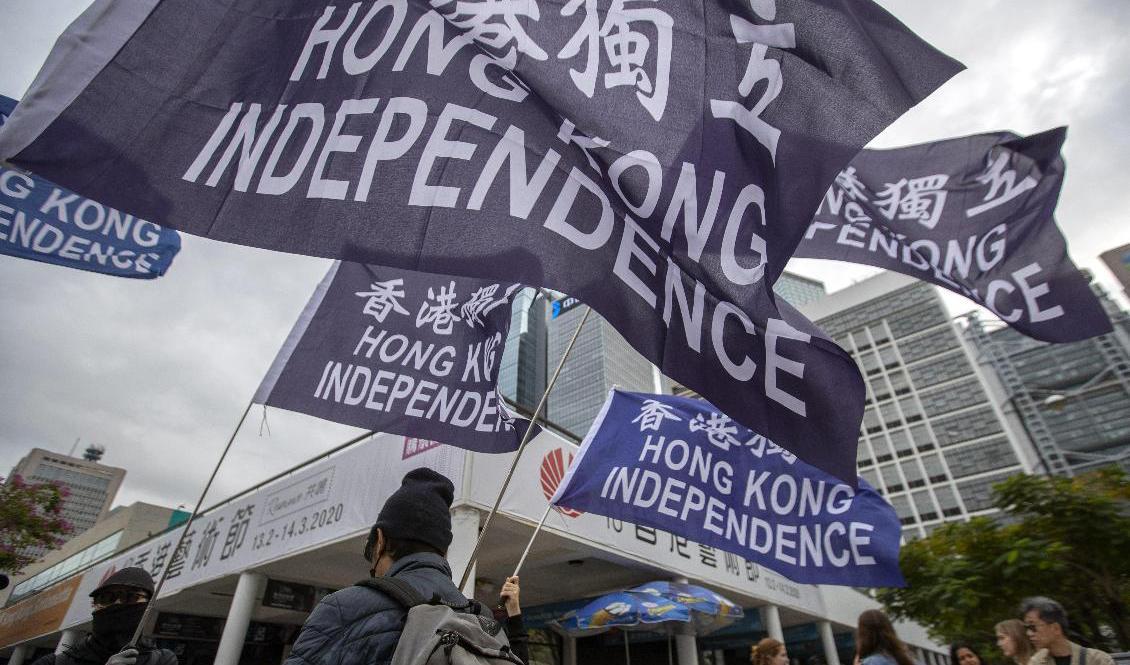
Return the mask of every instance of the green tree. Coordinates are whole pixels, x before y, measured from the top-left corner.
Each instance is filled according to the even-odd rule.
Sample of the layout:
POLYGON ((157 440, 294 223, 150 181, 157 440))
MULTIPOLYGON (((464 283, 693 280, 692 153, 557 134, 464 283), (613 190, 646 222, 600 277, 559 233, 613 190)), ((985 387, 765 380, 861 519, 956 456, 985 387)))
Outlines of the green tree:
POLYGON ((935 639, 946 642, 969 640, 985 655, 995 653, 992 631, 995 622, 1016 616, 1019 603, 1025 596, 1040 595, 1056 598, 1067 609, 1074 640, 1106 650, 1130 649, 1130 478, 1117 468, 1106 468, 1073 478, 1016 475, 994 487, 994 505, 1002 511, 996 515, 941 526, 927 538, 911 542, 902 549, 900 562, 908 587, 879 591, 879 598, 894 616, 911 619, 925 625, 935 639))
POLYGON ((21 548, 44 546, 50 548, 57 548, 65 541, 62 537, 72 531, 72 527, 61 515, 66 489, 53 483, 27 483, 19 476, 11 476, 6 483, 0 484, 0 570, 12 575, 19 574, 25 566, 33 562, 35 558, 21 552, 21 548))

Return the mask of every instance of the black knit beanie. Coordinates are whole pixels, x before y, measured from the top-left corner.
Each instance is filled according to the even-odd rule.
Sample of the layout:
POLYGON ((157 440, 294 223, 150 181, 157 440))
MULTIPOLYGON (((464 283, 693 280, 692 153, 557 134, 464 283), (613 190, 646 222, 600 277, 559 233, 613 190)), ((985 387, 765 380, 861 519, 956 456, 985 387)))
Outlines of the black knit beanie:
POLYGON ((90 595, 92 596, 107 588, 120 586, 132 588, 147 592, 151 597, 155 587, 154 582, 150 574, 141 567, 127 567, 117 571, 105 579, 90 595))
POLYGON ((421 541, 445 553, 452 540, 450 508, 454 497, 454 485, 448 478, 428 468, 418 468, 407 473, 402 480, 402 485, 388 498, 371 530, 364 554, 369 561, 375 553, 371 550, 375 547, 377 528, 381 529, 386 538, 421 541))

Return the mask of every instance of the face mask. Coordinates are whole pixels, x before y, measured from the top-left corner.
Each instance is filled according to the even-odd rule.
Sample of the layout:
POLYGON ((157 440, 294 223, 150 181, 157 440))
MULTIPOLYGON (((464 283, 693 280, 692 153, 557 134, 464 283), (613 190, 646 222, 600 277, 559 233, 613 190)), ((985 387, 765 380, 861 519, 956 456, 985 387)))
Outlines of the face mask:
POLYGON ((121 648, 131 639, 140 621, 148 603, 134 603, 113 605, 93 612, 92 617, 93 621, 92 630, 95 637, 100 641, 116 648, 121 648))

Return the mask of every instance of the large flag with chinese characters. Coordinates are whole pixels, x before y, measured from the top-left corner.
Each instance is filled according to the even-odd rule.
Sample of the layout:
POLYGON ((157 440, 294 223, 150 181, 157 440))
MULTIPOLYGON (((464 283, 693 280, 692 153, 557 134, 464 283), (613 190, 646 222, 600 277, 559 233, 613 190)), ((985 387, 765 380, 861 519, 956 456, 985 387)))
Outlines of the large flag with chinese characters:
MULTIPOLYGON (((165 274, 180 249, 181 241, 177 232, 108 207, 96 201, 87 199, 34 175, 0 166, 0 254, 72 268, 129 278, 152 279, 165 274)), ((17 106, 16 100, 0 95, 0 129, 17 106)))
POLYGON ((438 441, 474 451, 497 453, 517 450, 529 422, 509 413, 497 392, 497 376, 510 321, 510 298, 521 285, 447 276, 336 261, 312 295, 255 395, 255 402, 372 430, 438 441))
POLYGON ((901 524, 895 510, 861 477, 857 489, 810 465, 770 441, 735 422, 704 400, 612 390, 550 503, 563 508, 584 511, 663 530, 746 558, 802 583, 871 587, 905 585, 898 563, 901 524))
POLYGON ((848 261, 895 270, 961 294, 986 307, 1023 334, 1049 342, 1071 342, 1111 332, 1111 322, 1087 281, 1068 257, 1066 243, 1053 218, 1065 171, 1060 151, 1067 132, 1063 127, 1026 137, 1006 132, 989 133, 890 150, 865 150, 835 179, 797 251, 797 256, 848 261))
POLYGON ((961 68, 869 0, 758 0, 754 2, 615 0, 497 2, 493 0, 264 0, 253 4, 188 0, 97 1, 61 38, 12 125, 0 134, 0 155, 89 195, 202 236, 260 247, 429 272, 514 281, 558 289, 591 305, 661 370, 828 471, 854 480, 854 450, 863 403, 863 383, 843 350, 813 338, 794 312, 782 313, 770 291, 834 177, 870 139, 961 68))

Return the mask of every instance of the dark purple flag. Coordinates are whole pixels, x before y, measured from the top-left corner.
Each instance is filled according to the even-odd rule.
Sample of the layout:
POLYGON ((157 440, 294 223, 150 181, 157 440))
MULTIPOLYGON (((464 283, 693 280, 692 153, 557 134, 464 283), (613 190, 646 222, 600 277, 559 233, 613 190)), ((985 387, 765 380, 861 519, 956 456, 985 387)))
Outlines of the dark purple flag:
POLYGON ((1068 257, 1065 240, 1052 218, 1064 177, 1064 162, 1060 154, 1067 128, 1058 128, 1025 138, 1002 131, 889 150, 865 150, 835 179, 797 251, 797 256, 847 261, 898 271, 959 293, 984 306, 1025 335, 1048 342, 1072 342, 1111 332, 1111 322, 1083 276, 1068 257))
POLYGON ((799 333, 809 325, 777 306, 771 290, 832 179, 871 138, 960 69, 871 1, 569 0, 565 2, 264 0, 256 3, 140 0, 128 3, 97 2, 61 40, 28 98, 0 138, 0 156, 109 203, 198 235, 265 248, 438 273, 510 280, 557 289, 589 303, 665 373, 708 397, 719 407, 830 472, 854 482, 854 451, 864 396, 859 374, 843 351, 799 333))
POLYGON ((362 428, 432 440, 475 451, 497 453, 516 451, 530 422, 509 414, 497 393, 497 376, 510 321, 510 298, 521 285, 340 262, 335 262, 312 296, 254 397, 255 402, 362 428))

